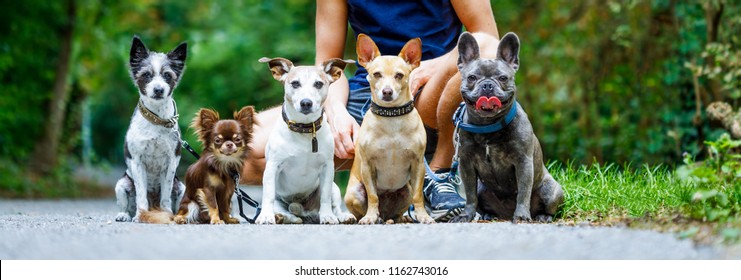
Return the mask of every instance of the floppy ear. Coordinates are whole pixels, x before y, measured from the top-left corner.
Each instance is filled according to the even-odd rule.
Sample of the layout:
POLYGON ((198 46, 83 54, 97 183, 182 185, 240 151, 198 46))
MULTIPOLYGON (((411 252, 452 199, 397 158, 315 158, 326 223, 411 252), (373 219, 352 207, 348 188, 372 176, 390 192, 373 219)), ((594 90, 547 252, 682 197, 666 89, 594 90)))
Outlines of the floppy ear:
POLYGON ((345 67, 349 64, 356 63, 352 60, 345 60, 337 58, 333 58, 322 62, 321 66, 323 71, 328 75, 330 83, 331 83, 339 79, 345 67))
POLYGON ((514 70, 518 70, 519 66, 519 54, 520 42, 518 37, 515 33, 509 32, 502 39, 499 44, 497 52, 497 59, 501 59, 510 65, 514 70))
POLYGON ((478 43, 470 32, 465 32, 460 35, 458 43, 458 50, 459 54, 458 61, 458 66, 459 70, 463 68, 463 66, 479 58, 480 56, 478 43))
POLYGON ((130 60, 129 58, 131 75, 134 76, 138 71, 140 67, 141 62, 145 60, 149 55, 149 51, 141 40, 137 35, 134 35, 130 51, 130 60))
POLYGON ((241 129, 243 132, 243 136, 245 143, 249 143, 253 130, 253 125, 257 122, 254 118, 255 113, 253 106, 245 106, 239 111, 234 113, 234 118, 240 125, 241 129))
POLYGON ((422 45, 420 38, 415 38, 408 41, 404 46, 398 55, 401 57, 409 64, 413 65, 413 68, 417 68, 420 64, 421 59, 422 45))
POLYGON ((364 67, 375 58, 381 55, 379 50, 375 43, 370 37, 362 33, 358 35, 356 47, 356 52, 358 56, 358 63, 364 67))
POLYGON ((289 60, 281 57, 275 58, 270 58, 264 57, 257 60, 262 63, 269 63, 269 68, 274 78, 275 79, 282 82, 284 81, 285 74, 289 72, 293 67, 293 63, 289 60))
POLYGON ((219 120, 219 113, 210 109, 202 108, 196 114, 190 126, 196 130, 194 133, 198 135, 199 141, 204 144, 205 147, 207 143, 210 143, 210 135, 212 130, 214 126, 219 120))

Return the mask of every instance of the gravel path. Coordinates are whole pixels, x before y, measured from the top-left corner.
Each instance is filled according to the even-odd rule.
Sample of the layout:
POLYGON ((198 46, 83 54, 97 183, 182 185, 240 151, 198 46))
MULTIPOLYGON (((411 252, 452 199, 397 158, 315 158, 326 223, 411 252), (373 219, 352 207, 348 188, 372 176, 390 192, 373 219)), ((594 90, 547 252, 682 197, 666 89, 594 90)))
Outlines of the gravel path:
MULTIPOLYGON (((355 225, 292 225, 260 226, 247 224, 214 226, 208 225, 152 225, 115 222, 116 206, 112 198, 105 200, 73 200, 49 201, 0 200, 0 259, 719 259, 734 258, 723 248, 693 245, 690 240, 679 240, 675 236, 651 231, 600 227, 576 227, 545 224, 514 224, 507 222, 485 223, 420 225, 416 224, 359 226, 355 225)), ((247 188, 249 192, 257 196, 258 189, 247 188)))

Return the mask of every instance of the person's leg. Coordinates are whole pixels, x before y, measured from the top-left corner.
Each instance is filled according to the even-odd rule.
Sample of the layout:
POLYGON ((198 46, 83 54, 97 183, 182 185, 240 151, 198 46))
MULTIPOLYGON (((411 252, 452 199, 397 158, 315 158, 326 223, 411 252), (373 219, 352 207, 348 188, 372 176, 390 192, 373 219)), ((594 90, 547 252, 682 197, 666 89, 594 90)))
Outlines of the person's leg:
POLYGON ((251 151, 247 159, 244 163, 240 179, 240 184, 249 185, 262 185, 263 174, 266 162, 265 157, 265 150, 268 138, 273 129, 278 121, 282 120, 281 115, 281 106, 277 106, 258 113, 256 117, 257 122, 254 126, 252 138, 252 142, 250 143, 251 151))

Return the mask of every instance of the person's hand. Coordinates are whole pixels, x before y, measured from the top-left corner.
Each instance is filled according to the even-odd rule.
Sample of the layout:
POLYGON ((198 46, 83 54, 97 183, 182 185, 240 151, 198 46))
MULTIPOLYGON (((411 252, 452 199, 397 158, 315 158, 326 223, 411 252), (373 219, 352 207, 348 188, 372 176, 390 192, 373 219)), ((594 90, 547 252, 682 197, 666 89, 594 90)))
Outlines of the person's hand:
POLYGON ((354 157, 355 149, 354 151, 357 132, 359 131, 359 126, 355 120, 347 111, 344 107, 342 109, 334 111, 334 115, 330 116, 328 113, 328 119, 334 139, 334 153, 337 158, 344 159, 350 159, 354 157))
POLYGON ((410 73, 410 78, 409 82, 410 90, 413 96, 417 93, 419 89, 427 83, 435 72, 436 70, 433 63, 430 61, 422 61, 419 66, 410 73))

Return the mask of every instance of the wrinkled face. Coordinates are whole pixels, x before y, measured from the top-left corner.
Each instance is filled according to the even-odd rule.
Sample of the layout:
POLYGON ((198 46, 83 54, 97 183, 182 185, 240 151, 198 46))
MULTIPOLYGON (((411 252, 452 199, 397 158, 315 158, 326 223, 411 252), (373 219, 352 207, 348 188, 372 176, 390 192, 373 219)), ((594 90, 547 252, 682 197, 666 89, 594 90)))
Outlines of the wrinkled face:
POLYGON ((328 87, 331 82, 327 74, 323 72, 319 66, 294 66, 285 76, 284 84, 285 100, 286 104, 290 104, 296 111, 306 115, 321 111, 322 105, 326 99, 328 92, 328 87))
POLYGON ((141 97, 156 102, 170 98, 183 73, 187 49, 187 45, 184 42, 172 51, 166 54, 157 52, 150 52, 139 39, 135 36, 132 46, 130 56, 130 74, 138 89, 141 97))
POLYGON ((211 135, 211 140, 209 144, 211 147, 214 154, 218 157, 229 157, 240 158, 243 153, 247 150, 247 146, 245 133, 241 128, 238 122, 233 120, 219 120, 214 126, 211 135))
POLYGON ((405 62, 401 57, 395 56, 382 56, 376 58, 367 64, 366 68, 368 72, 367 80, 369 81, 372 93, 372 97, 375 102, 380 104, 385 102, 392 103, 399 98, 400 95, 409 91, 408 86, 408 79, 409 75, 413 69, 413 66, 405 62))
POLYGON ((463 99, 466 103, 469 111, 482 116, 494 116, 499 115, 510 108, 516 98, 515 74, 519 66, 519 38, 513 33, 509 33, 504 36, 498 46, 496 59, 486 59, 480 58, 478 44, 473 36, 465 31, 459 38, 458 47, 459 54, 458 67, 461 77, 461 84, 460 89, 463 99))
POLYGON ((461 94, 466 103, 480 113, 484 115, 495 115, 509 107, 510 103, 514 101, 516 90, 514 79, 515 75, 515 71, 504 62, 496 60, 484 59, 479 59, 478 63, 465 65, 461 73, 461 94))

